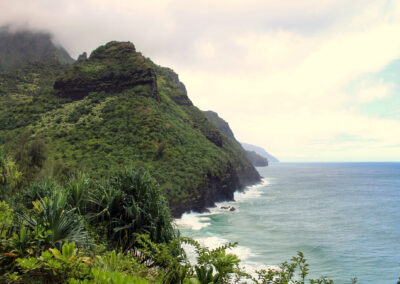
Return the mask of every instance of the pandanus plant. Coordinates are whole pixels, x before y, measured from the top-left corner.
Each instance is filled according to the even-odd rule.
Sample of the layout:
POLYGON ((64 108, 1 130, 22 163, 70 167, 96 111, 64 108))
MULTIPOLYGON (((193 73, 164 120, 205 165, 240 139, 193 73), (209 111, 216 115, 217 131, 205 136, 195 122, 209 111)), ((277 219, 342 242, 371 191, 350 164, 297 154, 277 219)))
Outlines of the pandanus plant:
POLYGON ((20 215, 20 218, 26 227, 35 232, 41 232, 42 238, 40 238, 43 246, 61 248, 65 242, 74 242, 78 245, 85 245, 89 244, 89 238, 84 226, 84 222, 83 217, 77 214, 77 209, 70 206, 68 199, 69 195, 67 191, 66 191, 61 188, 59 188, 54 191, 52 195, 48 197, 44 197, 32 202, 33 204, 33 209, 20 215))
POLYGON ((176 236, 176 232, 172 224, 172 218, 165 199, 157 182, 145 171, 136 171, 128 168, 123 171, 118 173, 112 178, 104 182, 96 189, 92 195, 91 202, 94 206, 93 223, 101 222, 106 225, 108 238, 114 244, 118 245, 124 250, 130 250, 134 245, 134 239, 133 234, 137 233, 149 235, 152 241, 159 243, 162 242, 167 242, 176 236))

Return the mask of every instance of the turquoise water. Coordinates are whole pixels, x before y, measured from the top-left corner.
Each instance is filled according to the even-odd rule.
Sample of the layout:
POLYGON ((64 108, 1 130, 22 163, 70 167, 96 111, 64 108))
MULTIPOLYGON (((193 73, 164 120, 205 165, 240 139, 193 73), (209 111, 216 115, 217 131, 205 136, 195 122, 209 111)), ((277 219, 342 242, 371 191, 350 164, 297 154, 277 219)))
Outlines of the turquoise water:
POLYGON ((208 246, 215 247, 227 241, 240 243, 234 251, 243 260, 243 264, 250 270, 258 269, 267 265, 277 265, 295 255, 297 251, 302 251, 308 260, 313 277, 324 275, 335 280, 335 283, 350 283, 350 278, 357 276, 360 283, 395 283, 400 275, 400 163, 278 163, 265 168, 257 168, 264 178, 262 184, 250 188, 244 193, 235 194, 236 202, 221 203, 217 206, 235 206, 236 211, 231 212, 217 208, 212 209, 210 214, 185 214, 177 223, 183 235, 193 237, 208 246))

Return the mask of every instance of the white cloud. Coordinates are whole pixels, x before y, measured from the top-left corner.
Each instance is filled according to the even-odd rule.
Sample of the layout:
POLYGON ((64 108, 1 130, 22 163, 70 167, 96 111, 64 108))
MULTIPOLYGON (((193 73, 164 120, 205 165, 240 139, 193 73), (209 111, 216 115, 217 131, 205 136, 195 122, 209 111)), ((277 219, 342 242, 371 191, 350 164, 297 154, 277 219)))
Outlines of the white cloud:
POLYGON ((361 103, 365 103, 386 98, 391 95, 392 84, 386 84, 382 82, 379 83, 371 86, 366 85, 366 83, 362 84, 362 88, 358 91, 357 96, 357 100, 361 103))

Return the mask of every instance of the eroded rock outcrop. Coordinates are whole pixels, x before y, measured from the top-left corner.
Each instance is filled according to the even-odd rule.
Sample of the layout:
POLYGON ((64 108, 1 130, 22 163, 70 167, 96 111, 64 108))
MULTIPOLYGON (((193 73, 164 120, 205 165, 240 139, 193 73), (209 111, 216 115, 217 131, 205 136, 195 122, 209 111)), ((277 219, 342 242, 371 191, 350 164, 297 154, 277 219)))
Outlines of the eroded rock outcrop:
POLYGON ((102 91, 115 93, 140 85, 149 90, 152 97, 157 99, 157 90, 156 75, 151 66, 140 53, 137 53, 133 44, 129 42, 116 42, 114 41, 100 47, 93 51, 88 60, 80 60, 54 82, 54 88, 58 96, 75 100, 80 100, 86 96, 91 92, 102 91))

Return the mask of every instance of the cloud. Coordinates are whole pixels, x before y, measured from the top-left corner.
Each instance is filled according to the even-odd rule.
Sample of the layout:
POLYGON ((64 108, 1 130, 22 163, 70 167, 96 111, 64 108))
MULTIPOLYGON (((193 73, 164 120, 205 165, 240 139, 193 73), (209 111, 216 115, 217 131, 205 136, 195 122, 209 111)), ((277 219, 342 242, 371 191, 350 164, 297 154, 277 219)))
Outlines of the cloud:
POLYGON ((382 82, 379 83, 371 86, 368 86, 366 82, 362 83, 362 87, 359 91, 358 89, 357 99, 360 103, 364 103, 371 102, 385 98, 386 98, 391 95, 392 90, 392 85, 390 84, 386 84, 382 82))
POLYGON ((262 146, 283 160, 400 160, 400 136, 400 121, 396 119, 397 115, 383 119, 357 111, 357 105, 393 98, 395 88, 375 74, 400 56, 400 5, 399 1, 359 0, 350 1, 338 0, 257 0, 241 1, 203 0, 159 0, 145 1, 117 0, 112 2, 104 0, 36 1, 21 0, 17 1, 6 0, 0 2, 0 24, 19 22, 33 28, 49 30, 62 45, 75 56, 84 51, 89 51, 110 40, 131 40, 137 48, 157 63, 171 67, 176 70, 187 87, 190 97, 199 108, 215 110, 227 120, 240 140, 262 146), (347 87, 366 75, 371 79, 356 88, 356 95, 347 87), (345 137, 354 137, 349 142, 345 137))

